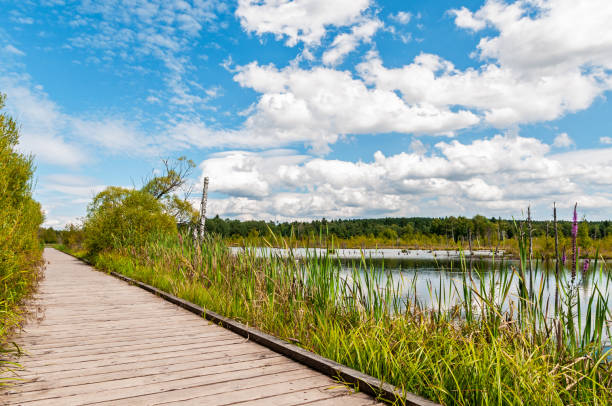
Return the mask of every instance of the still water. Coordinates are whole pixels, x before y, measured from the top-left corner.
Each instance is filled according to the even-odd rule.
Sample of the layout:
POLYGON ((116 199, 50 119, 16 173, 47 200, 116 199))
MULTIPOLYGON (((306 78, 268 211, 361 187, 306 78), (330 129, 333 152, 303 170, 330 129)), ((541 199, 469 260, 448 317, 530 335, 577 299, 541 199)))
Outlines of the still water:
MULTIPOLYGON (((370 278, 375 277, 380 288, 391 285, 401 297, 403 302, 417 303, 423 308, 448 310, 464 302, 464 281, 468 282, 474 292, 491 292, 491 285, 495 286, 496 296, 494 300, 505 311, 517 310, 519 282, 518 273, 511 271, 519 267, 518 261, 504 259, 498 260, 486 255, 472 258, 442 257, 422 259, 410 258, 370 258, 358 260, 347 258, 338 258, 342 268, 341 277, 349 282, 357 275, 363 281, 368 273, 370 278), (501 298, 501 286, 505 285, 504 278, 510 286, 508 296, 501 298)), ((593 296, 595 304, 598 299, 606 306, 608 326, 612 329, 612 301, 608 304, 612 296, 612 277, 605 263, 599 262, 595 270, 595 263, 590 263, 583 272, 584 263, 580 260, 577 265, 578 270, 572 283, 571 271, 566 267, 561 267, 559 281, 562 289, 573 289, 575 293, 573 314, 577 315, 579 307, 581 311, 580 322, 583 327, 587 318, 586 311, 589 301, 593 296)), ((534 261, 532 265, 533 270, 526 273, 527 288, 534 292, 543 312, 549 321, 554 315, 555 292, 557 288, 554 263, 538 263, 534 261)), ((478 309, 479 301, 476 295, 472 295, 473 305, 478 309)), ((604 335, 606 342, 610 343, 610 334, 608 330, 604 335)), ((567 304, 560 301, 561 308, 567 308, 567 304)), ((561 291, 559 296, 564 297, 561 291)))
MULTIPOLYGON (((496 297, 494 301, 506 312, 517 308, 519 279, 517 273, 511 270, 520 266, 517 261, 503 258, 503 252, 479 251, 470 252, 418 250, 380 249, 361 250, 355 249, 338 249, 331 251, 324 249, 297 249, 255 248, 258 256, 307 257, 327 255, 338 260, 341 267, 340 277, 350 283, 355 278, 360 278, 362 282, 367 278, 374 279, 379 290, 391 285, 404 304, 416 302, 423 308, 448 310, 464 301, 464 279, 476 292, 491 292, 491 285, 495 286, 496 297), (499 294, 505 277, 510 287, 508 295, 502 299, 499 294)), ((604 303, 612 298, 611 265, 599 262, 596 270, 593 262, 584 269, 584 261, 578 261, 576 275, 572 282, 571 271, 566 267, 561 267, 560 278, 562 289, 572 289, 575 293, 573 314, 577 314, 578 306, 581 310, 580 322, 583 327, 587 317, 585 311, 592 296, 604 303)), ((527 288, 534 292, 547 319, 554 317, 554 303, 557 286, 553 262, 543 263, 534 261, 532 265, 533 271, 526 273, 527 288)), ((606 302, 608 324, 612 329, 612 307, 606 302)), ((473 294, 473 305, 478 308, 478 298, 473 294)), ((610 333, 606 332, 606 341, 610 343, 610 333)), ((233 252, 239 252, 241 248, 233 247, 233 252)), ((567 303, 559 303, 563 308, 567 308, 567 303)))

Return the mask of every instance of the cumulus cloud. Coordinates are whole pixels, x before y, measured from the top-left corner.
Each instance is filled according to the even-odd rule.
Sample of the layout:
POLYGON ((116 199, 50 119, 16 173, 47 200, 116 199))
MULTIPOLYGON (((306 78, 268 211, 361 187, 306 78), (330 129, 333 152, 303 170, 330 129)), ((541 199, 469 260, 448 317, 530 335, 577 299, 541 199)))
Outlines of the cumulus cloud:
POLYGON ((398 13, 390 15, 389 17, 393 20, 400 24, 408 24, 412 18, 412 14, 409 12, 399 11, 398 13))
POLYGON ((255 198, 267 196, 271 192, 270 184, 279 182, 279 178, 275 176, 274 172, 279 166, 300 163, 306 158, 296 154, 292 151, 278 150, 272 150, 264 153, 256 153, 245 151, 227 151, 215 154, 200 165, 204 176, 209 176, 212 180, 209 186, 210 192, 218 192, 233 196, 255 198))
POLYGON ((586 109, 605 91, 612 88, 612 57, 612 35, 607 27, 612 17, 612 8, 606 0, 576 2, 567 0, 519 1, 509 4, 496 0, 490 0, 475 13, 463 8, 450 11, 456 16, 455 23, 460 27, 477 31, 489 25, 498 31, 497 35, 483 37, 477 47, 477 55, 484 63, 478 68, 457 69, 451 62, 433 54, 419 54, 411 64, 396 68, 386 68, 377 53, 370 53, 366 61, 358 66, 358 70, 365 82, 381 90, 401 92, 402 98, 407 104, 429 104, 439 108, 458 106, 474 111, 488 124, 502 128, 522 123, 554 120, 568 113, 586 109))
POLYGON ((571 139, 567 133, 559 133, 555 138, 553 142, 553 146, 557 147, 566 148, 571 146, 574 145, 574 141, 571 139))
POLYGON ((499 31, 499 35, 482 38, 478 45, 480 59, 497 59, 502 66, 538 76, 563 74, 587 66, 592 67, 584 74, 600 79, 602 74, 597 68, 611 69, 612 65, 612 34, 608 28, 612 15, 612 8, 608 0, 594 0, 579 2, 568 0, 520 0, 510 4, 500 0, 488 0, 483 7, 472 14, 477 19, 486 22, 499 31))
POLYGON ((350 33, 343 33, 336 36, 329 49, 325 51, 322 57, 323 63, 327 65, 335 65, 341 62, 346 55, 355 49, 360 42, 371 43, 371 38, 379 29, 383 27, 383 23, 377 19, 371 19, 365 21, 362 23, 353 27, 350 33))
POLYGON ((333 1, 319 0, 239 0, 236 14, 245 30, 261 35, 268 33, 275 35, 279 39, 285 37, 287 46, 294 46, 301 42, 309 46, 318 45, 326 33, 326 26, 344 27, 352 25, 360 20, 363 12, 370 6, 370 0, 337 0, 333 1))
POLYGON ((487 212, 507 216, 515 215, 529 203, 546 215, 553 201, 569 203, 573 200, 584 201, 583 207, 602 213, 612 208, 612 196, 600 187, 606 180, 591 174, 605 172, 612 173, 612 151, 589 152, 590 159, 585 159, 586 155, 576 151, 564 154, 550 154, 550 146, 537 139, 512 135, 497 135, 491 138, 475 140, 470 143, 462 143, 457 140, 437 143, 429 155, 422 151, 404 152, 389 156, 377 151, 371 162, 356 162, 300 156, 284 151, 259 153, 234 151, 215 156, 202 163, 203 172, 211 177, 211 189, 228 196, 214 198, 213 213, 244 218, 267 218, 276 220, 321 217, 364 217, 376 215, 447 215, 450 207, 465 213, 487 212))
MULTIPOLYGON (((320 153, 325 153, 342 135, 396 132, 404 134, 441 134, 450 135, 479 124, 505 129, 521 124, 554 120, 566 114, 586 109, 612 85, 611 65, 612 39, 605 28, 612 15, 612 8, 603 0, 576 4, 568 0, 518 1, 510 4, 497 0, 489 0, 476 12, 463 8, 451 11, 458 26, 478 31, 488 25, 497 30, 497 34, 481 38, 475 55, 482 60, 481 66, 459 69, 449 61, 437 55, 424 53, 417 55, 409 65, 388 68, 375 50, 370 51, 354 72, 332 69, 362 41, 369 41, 382 23, 375 19, 363 18, 369 2, 353 2, 351 17, 336 18, 338 11, 330 12, 324 21, 315 12, 310 20, 295 19, 294 25, 273 18, 276 14, 285 11, 298 14, 337 6, 336 2, 321 4, 316 1, 273 1, 257 2, 244 0, 237 11, 245 28, 258 33, 269 32, 287 39, 288 44, 319 44, 327 26, 347 26, 349 31, 338 34, 322 56, 322 61, 327 67, 300 68, 295 64, 282 68, 255 62, 235 68, 234 81, 261 94, 257 102, 252 106, 242 129, 225 139, 234 146, 246 145, 246 134, 252 134, 251 145, 262 145, 269 141, 283 145, 305 143, 320 153), (592 19, 571 17, 574 10, 580 15, 594 15, 592 19)), ((561 146, 563 141, 560 137, 554 146, 561 146)))
POLYGON ((452 63, 436 55, 430 54, 419 54, 411 64, 398 68, 386 68, 378 55, 373 54, 357 68, 366 83, 374 85, 379 89, 389 91, 399 90, 405 103, 428 103, 438 108, 446 108, 457 105, 479 112, 486 122, 497 127, 507 127, 514 124, 552 120, 566 113, 581 110, 590 106, 593 101, 604 89, 594 77, 582 73, 579 69, 557 76, 545 77, 525 77, 522 73, 494 64, 485 64, 478 69, 470 68, 463 71, 456 69, 452 63))
POLYGON ((308 70, 290 66, 280 70, 272 65, 261 66, 255 63, 239 67, 234 79, 241 85, 262 93, 253 113, 246 121, 245 126, 252 133, 273 134, 286 145, 293 142, 307 142, 316 150, 324 152, 328 150, 328 145, 337 141, 339 134, 368 134, 386 132, 446 134, 478 123, 478 117, 469 111, 459 109, 454 111, 447 107, 438 107, 430 103, 406 103, 392 89, 368 88, 364 82, 356 78, 349 72, 319 67, 308 70))
POLYGON ((482 19, 474 15, 471 11, 464 7, 459 8, 461 9, 453 9, 449 11, 450 14, 455 16, 455 23, 458 27, 468 29, 475 31, 478 31, 486 27, 486 22, 482 19))

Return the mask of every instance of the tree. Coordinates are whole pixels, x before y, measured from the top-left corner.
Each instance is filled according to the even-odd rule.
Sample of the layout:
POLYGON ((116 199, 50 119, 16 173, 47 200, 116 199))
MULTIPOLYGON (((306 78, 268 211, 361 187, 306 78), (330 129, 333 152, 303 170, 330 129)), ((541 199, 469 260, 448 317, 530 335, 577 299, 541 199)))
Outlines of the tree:
MULTIPOLYGON (((5 336, 18 321, 14 310, 33 287, 37 276, 37 270, 41 262, 42 251, 38 236, 39 228, 43 221, 43 216, 40 205, 32 197, 32 181, 34 173, 33 158, 18 152, 16 148, 19 142, 19 129, 17 123, 8 115, 1 113, 0 118, 0 353, 2 353, 5 336)), ((0 113, 4 107, 5 95, 0 93, 0 113)))
POLYGON ((88 207, 88 212, 84 224, 85 239, 84 244, 89 253, 93 254, 108 249, 129 246, 135 246, 145 242, 155 235, 176 233, 177 231, 175 219, 167 212, 165 206, 150 193, 143 191, 111 186, 96 195, 88 207))
POLYGON ((187 199, 191 192, 191 188, 187 187, 188 183, 188 179, 195 167, 195 163, 183 156, 175 160, 167 159, 162 159, 163 169, 161 175, 151 177, 143 181, 144 185, 141 190, 149 194, 159 201, 162 202, 165 212, 174 217, 177 223, 195 223, 198 219, 198 212, 187 199), (184 191, 184 197, 180 198, 176 193, 180 191, 184 191))
POLYGON ((587 254, 587 251, 593 246, 592 240, 589 235, 589 225, 584 218, 583 221, 579 223, 577 240, 578 238, 578 244, 584 254, 587 254))

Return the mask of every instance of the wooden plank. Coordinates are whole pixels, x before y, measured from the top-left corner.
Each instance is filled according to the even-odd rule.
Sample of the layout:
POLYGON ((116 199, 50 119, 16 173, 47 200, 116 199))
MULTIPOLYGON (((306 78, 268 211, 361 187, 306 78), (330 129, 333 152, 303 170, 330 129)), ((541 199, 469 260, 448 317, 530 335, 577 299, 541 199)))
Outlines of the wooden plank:
POLYGON ((54 344, 49 344, 42 342, 39 346, 31 343, 27 345, 27 351, 28 355, 34 355, 45 352, 50 351, 54 353, 62 353, 76 351, 88 348, 110 348, 120 346, 132 345, 138 343, 143 344, 160 341, 169 341, 178 338, 193 338, 210 336, 215 335, 221 336, 226 335, 230 337, 231 333, 224 331, 219 331, 215 328, 212 328, 208 331, 204 331, 198 330, 191 332, 181 334, 174 329, 158 334, 144 334, 138 337, 134 337, 133 333, 129 335, 118 335, 94 337, 85 337, 81 340, 64 340, 54 344))
POLYGON ((19 344, 27 345, 29 350, 63 347, 69 347, 75 345, 113 342, 117 340, 121 341, 126 339, 143 337, 148 338, 167 337, 171 338, 180 335, 193 335, 202 334, 211 331, 217 331, 217 327, 211 324, 199 323, 182 323, 177 326, 165 326, 136 329, 127 329, 116 331, 110 333, 94 335, 90 334, 78 335, 67 335, 63 337, 55 335, 49 336, 29 336, 21 337, 15 341, 19 344), (181 332, 183 328, 187 328, 186 332, 181 332))
POLYGON ((46 365, 53 365, 61 363, 61 365, 67 366, 71 364, 77 364, 85 362, 109 359, 120 359, 126 356, 136 356, 179 352, 192 351, 190 352, 201 351, 218 350, 219 348, 240 345, 254 345, 251 343, 245 344, 244 338, 239 337, 234 338, 222 341, 202 342, 178 345, 168 344, 151 348, 120 350, 112 353, 70 356, 51 359, 35 358, 26 361, 28 367, 32 367, 46 365))
POLYGON ((131 388, 174 381, 180 381, 187 384, 204 380, 208 383, 220 382, 230 379, 237 379, 280 372, 295 369, 307 369, 300 365, 294 365, 290 360, 280 357, 270 359, 245 361, 231 365, 231 372, 227 372, 228 366, 224 364, 220 365, 172 371, 153 373, 93 382, 84 382, 74 385, 67 385, 57 386, 55 382, 49 383, 36 390, 15 392, 14 400, 19 403, 45 399, 61 398, 110 390, 117 391, 124 388, 131 388))
POLYGON ((245 361, 252 361, 268 359, 284 359, 281 355, 267 352, 253 352, 240 355, 229 355, 223 354, 215 358, 201 358, 193 355, 163 359, 156 359, 146 362, 137 362, 126 364, 70 371, 63 371, 55 373, 48 373, 41 375, 36 374, 22 383, 18 383, 14 388, 9 388, 5 393, 14 392, 16 387, 23 386, 25 388, 19 388, 18 392, 27 392, 44 389, 51 385, 55 385, 55 387, 80 385, 81 384, 101 382, 170 372, 221 365, 228 369, 232 369, 234 364, 245 361))
MULTIPOLYGON (((121 326, 114 328, 110 328, 98 329, 99 332, 104 334, 125 333, 131 331, 137 330, 143 333, 172 329, 176 331, 180 329, 184 325, 187 329, 191 328, 204 327, 214 324, 195 318, 195 319, 176 322, 168 322, 161 325, 150 324, 139 326, 121 326)), ((65 337, 71 338, 90 337, 92 332, 87 330, 81 331, 73 331, 67 328, 63 330, 54 332, 49 332, 43 335, 42 331, 39 335, 35 329, 22 330, 26 333, 16 338, 16 342, 40 339, 40 338, 47 339, 50 337, 58 338, 65 337)))
POLYGON ((84 364, 79 364, 77 369, 66 370, 64 369, 54 371, 47 368, 46 370, 32 368, 25 371, 20 371, 19 377, 27 381, 22 385, 26 385, 30 382, 37 382, 41 380, 52 379, 60 380, 83 376, 94 376, 100 374, 110 373, 114 374, 124 371, 128 371, 144 369, 156 369, 163 370, 169 365, 173 365, 179 363, 200 362, 204 364, 209 362, 213 364, 222 362, 226 359, 228 363, 232 363, 234 359, 255 359, 272 358, 280 355, 254 346, 253 347, 230 351, 200 353, 190 353, 183 355, 170 353, 166 355, 159 356, 139 357, 132 359, 123 358, 122 362, 110 364, 98 363, 88 365, 84 364))
POLYGON ((303 403, 300 405, 324 406, 358 406, 375 405, 380 404, 370 396, 363 393, 357 393, 359 394, 348 395, 325 399, 315 401, 311 402, 303 403))
MULTIPOLYGON (((117 356, 118 353, 149 350, 167 347, 169 340, 163 339, 149 342, 141 341, 136 343, 126 342, 115 343, 112 345, 98 345, 94 347, 79 348, 79 347, 66 348, 62 351, 45 350, 36 352, 30 352, 24 357, 36 360, 52 361, 57 360, 66 361, 76 357, 102 355, 113 356, 117 356)), ((224 332, 215 332, 205 335, 186 337, 179 336, 171 340, 173 347, 203 343, 218 342, 230 343, 231 342, 242 342, 245 340, 236 341, 236 337, 224 332)))
MULTIPOLYGON (((88 393, 66 396, 33 400, 27 405, 66 406, 108 402, 130 399, 124 404, 137 405, 150 405, 152 397, 161 401, 180 400, 185 394, 180 392, 185 389, 192 389, 191 393, 202 393, 209 395, 220 393, 226 394, 231 393, 232 398, 241 389, 256 386, 260 386, 266 382, 283 383, 296 381, 303 377, 321 376, 316 371, 302 369, 292 370, 284 365, 252 369, 208 376, 195 377, 162 382, 154 382, 138 386, 123 388, 111 388, 103 390, 95 389, 88 393), (272 371, 280 371, 284 372, 268 373, 272 371)), ((23 403, 17 398, 9 397, 9 404, 18 404, 23 403)))
POLYGON ((165 405, 182 405, 182 406, 203 404, 212 405, 220 405, 233 403, 240 401, 240 405, 259 406, 279 406, 303 404, 316 401, 329 399, 332 400, 344 396, 354 397, 353 392, 348 390, 342 385, 338 385, 332 386, 328 383, 322 387, 320 380, 313 378, 306 378, 292 383, 289 387, 283 383, 261 386, 242 390, 237 398, 233 397, 231 399, 223 394, 204 397, 196 397, 186 400, 176 402, 162 403, 165 405))
POLYGON ((183 356, 194 356, 194 353, 200 356, 207 356, 211 358, 215 358, 221 356, 229 356, 235 354, 241 354, 249 351, 253 352, 262 350, 261 347, 243 344, 216 346, 213 348, 207 348, 195 352, 191 349, 179 351, 158 352, 144 355, 131 356, 133 355, 126 355, 120 358, 110 358, 87 361, 71 364, 56 363, 51 365, 30 366, 28 362, 26 371, 35 371, 40 374, 52 372, 78 370, 115 365, 119 365, 156 359, 170 359, 183 356))

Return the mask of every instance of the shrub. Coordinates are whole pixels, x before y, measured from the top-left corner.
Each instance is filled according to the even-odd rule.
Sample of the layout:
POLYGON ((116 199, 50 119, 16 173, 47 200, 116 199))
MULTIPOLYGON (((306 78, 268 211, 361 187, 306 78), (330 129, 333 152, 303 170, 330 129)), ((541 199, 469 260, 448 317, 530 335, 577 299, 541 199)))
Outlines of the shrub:
POLYGON ((145 191, 110 186, 95 196, 92 202, 88 207, 88 213, 84 223, 84 245, 89 254, 95 254, 109 249, 127 246, 137 246, 148 240, 153 235, 168 233, 172 234, 177 232, 176 224, 174 218, 166 212, 164 205, 151 194, 145 191))
MULTIPOLYGON (((18 308, 23 299, 34 287, 41 261, 42 250, 38 237, 38 232, 43 219, 40 205, 31 198, 32 180, 34 170, 32 157, 17 152, 15 148, 19 140, 19 132, 16 122, 6 114, 0 114, 0 350, 8 334, 20 320, 18 308)), ((4 106, 5 96, 0 93, 0 111, 4 106)))

